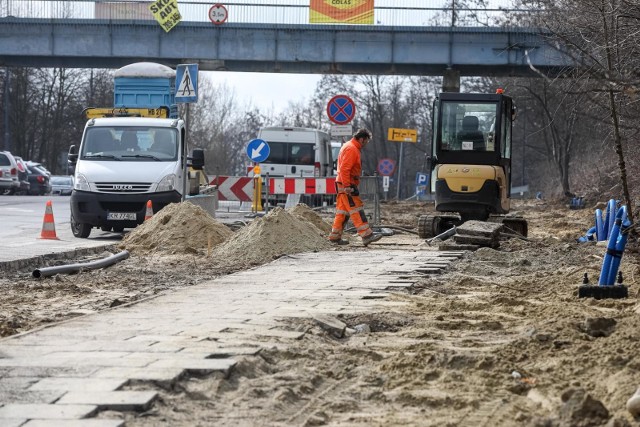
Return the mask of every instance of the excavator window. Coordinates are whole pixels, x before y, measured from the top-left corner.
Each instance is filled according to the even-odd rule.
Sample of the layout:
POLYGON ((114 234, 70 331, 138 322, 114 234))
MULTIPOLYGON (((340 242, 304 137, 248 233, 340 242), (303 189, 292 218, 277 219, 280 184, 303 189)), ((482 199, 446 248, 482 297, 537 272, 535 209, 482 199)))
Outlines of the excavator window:
POLYGON ((463 102, 447 101, 442 103, 441 126, 442 143, 441 148, 447 151, 495 151, 494 134, 494 129, 497 113, 497 107, 496 103, 478 102, 463 102))

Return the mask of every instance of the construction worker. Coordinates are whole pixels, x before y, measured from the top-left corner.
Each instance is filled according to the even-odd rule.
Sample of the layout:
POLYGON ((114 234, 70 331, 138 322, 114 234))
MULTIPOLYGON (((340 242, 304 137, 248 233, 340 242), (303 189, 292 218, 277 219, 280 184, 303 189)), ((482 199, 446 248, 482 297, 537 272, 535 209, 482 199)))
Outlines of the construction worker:
POLYGON ((329 239, 333 243, 340 245, 348 244, 348 241, 342 239, 342 233, 349 219, 352 221, 365 246, 382 238, 381 234, 373 233, 368 223, 364 210, 363 202, 359 196, 358 185, 362 171, 361 162, 361 150, 370 141, 372 134, 368 129, 359 129, 354 135, 352 139, 343 145, 339 153, 337 163, 336 192, 337 192, 335 217, 329 239))

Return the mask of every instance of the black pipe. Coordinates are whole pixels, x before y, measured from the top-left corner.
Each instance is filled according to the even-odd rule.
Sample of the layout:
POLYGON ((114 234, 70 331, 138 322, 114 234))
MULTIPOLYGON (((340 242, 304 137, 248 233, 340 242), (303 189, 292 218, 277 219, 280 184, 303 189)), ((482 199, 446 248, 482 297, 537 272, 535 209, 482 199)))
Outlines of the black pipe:
POLYGON ((125 250, 123 251, 103 259, 85 263, 80 263, 35 269, 32 274, 34 278, 48 277, 56 274, 67 273, 76 273, 82 270, 89 270, 98 269, 110 266, 129 257, 129 252, 125 250))

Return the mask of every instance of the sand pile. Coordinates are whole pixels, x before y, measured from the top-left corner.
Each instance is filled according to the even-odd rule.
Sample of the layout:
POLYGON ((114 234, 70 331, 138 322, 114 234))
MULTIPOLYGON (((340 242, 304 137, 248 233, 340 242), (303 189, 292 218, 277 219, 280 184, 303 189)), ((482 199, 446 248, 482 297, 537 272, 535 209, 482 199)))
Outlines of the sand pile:
POLYGON ((309 222, 319 229, 324 235, 328 235, 331 231, 332 226, 318 215, 318 214, 305 204, 299 204, 287 210, 287 211, 299 219, 303 221, 309 222))
POLYGON ((276 208, 263 217, 254 221, 249 225, 236 232, 232 238, 215 248, 211 257, 220 264, 242 266, 248 266, 266 263, 282 255, 306 252, 314 252, 330 248, 331 244, 321 234, 313 224, 303 221, 281 208, 276 208))
POLYGON ((214 246, 218 245, 229 238, 233 233, 230 229, 210 216, 207 212, 200 207, 188 202, 186 203, 172 203, 161 210, 151 218, 128 234, 119 246, 132 252, 143 252, 158 251, 171 254, 192 253, 208 254, 209 245, 214 246))

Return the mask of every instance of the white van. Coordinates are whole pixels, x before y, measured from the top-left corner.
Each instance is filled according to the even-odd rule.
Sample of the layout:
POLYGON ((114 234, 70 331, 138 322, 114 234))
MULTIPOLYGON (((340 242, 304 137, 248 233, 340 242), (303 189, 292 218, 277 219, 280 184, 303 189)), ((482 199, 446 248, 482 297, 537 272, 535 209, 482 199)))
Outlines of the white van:
POLYGON ((332 176, 333 168, 333 161, 331 147, 331 139, 328 133, 316 129, 293 127, 266 127, 259 130, 257 137, 267 142, 270 148, 270 153, 266 161, 260 163, 262 175, 267 174, 271 177, 323 177, 332 176))

